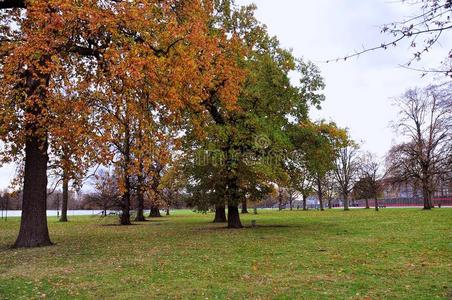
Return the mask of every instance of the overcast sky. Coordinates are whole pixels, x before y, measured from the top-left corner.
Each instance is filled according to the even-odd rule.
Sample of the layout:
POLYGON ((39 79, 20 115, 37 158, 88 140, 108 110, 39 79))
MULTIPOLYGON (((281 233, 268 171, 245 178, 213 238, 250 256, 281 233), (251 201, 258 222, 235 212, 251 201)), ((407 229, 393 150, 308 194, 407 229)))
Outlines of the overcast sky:
MULTIPOLYGON (((397 139, 389 125, 390 121, 396 119, 396 109, 391 105, 392 99, 411 87, 427 85, 432 82, 432 78, 421 78, 420 74, 400 67, 412 57, 409 41, 396 48, 372 52, 344 62, 325 64, 324 61, 351 53, 364 47, 377 46, 390 38, 380 33, 380 25, 394 21, 399 21, 413 15, 413 6, 392 0, 236 0, 239 5, 255 3, 258 7, 256 14, 259 20, 268 26, 268 32, 278 37, 283 47, 293 49, 294 55, 317 63, 321 70, 326 83, 326 99, 322 111, 311 114, 314 118, 336 121, 340 126, 349 128, 353 138, 358 141, 363 141, 363 148, 382 156, 397 139)), ((452 47, 452 35, 449 30, 448 36, 442 39, 440 44, 416 66, 423 67, 435 67, 445 58, 452 47)))
MULTIPOLYGON (((363 142, 363 148, 373 152, 382 157, 397 139, 388 123, 396 118, 396 110, 391 104, 392 98, 397 96, 410 87, 428 85, 432 79, 421 78, 419 73, 398 67, 408 61, 412 54, 407 42, 394 49, 373 52, 345 62, 325 64, 323 61, 350 53, 363 48, 380 44, 388 38, 380 34, 380 25, 412 15, 410 6, 393 0, 236 0, 241 5, 254 3, 259 7, 256 13, 259 20, 267 25, 270 34, 277 36, 285 48, 292 48, 295 55, 317 63, 321 70, 326 82, 326 99, 322 111, 313 113, 313 118, 337 121, 340 126, 349 128, 352 136, 355 140, 363 142)), ((449 31, 448 37, 444 37, 437 48, 424 58, 420 66, 437 66, 452 47, 452 38, 449 31)), ((14 173, 14 166, 5 166, 0 169, 0 188, 7 187, 14 173)))

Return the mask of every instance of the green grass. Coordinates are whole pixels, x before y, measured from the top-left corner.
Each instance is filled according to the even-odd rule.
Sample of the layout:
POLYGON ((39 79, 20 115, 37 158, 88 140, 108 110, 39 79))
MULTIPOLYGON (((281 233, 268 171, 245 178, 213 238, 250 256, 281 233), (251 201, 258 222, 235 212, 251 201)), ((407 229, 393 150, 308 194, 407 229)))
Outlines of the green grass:
POLYGON ((290 212, 260 212, 259 216, 249 215, 243 217, 243 223, 248 226, 253 218, 260 227, 231 230, 209 223, 213 216, 186 212, 129 227, 110 226, 115 220, 96 217, 72 217, 68 224, 58 223, 54 217, 49 219, 50 233, 55 246, 35 249, 9 249, 18 231, 19 219, 0 221, 0 299, 38 298, 90 298, 237 299, 395 299, 447 299, 452 297, 452 209, 436 209, 432 211, 423 211, 416 209, 384 209, 377 213, 371 210, 290 212))

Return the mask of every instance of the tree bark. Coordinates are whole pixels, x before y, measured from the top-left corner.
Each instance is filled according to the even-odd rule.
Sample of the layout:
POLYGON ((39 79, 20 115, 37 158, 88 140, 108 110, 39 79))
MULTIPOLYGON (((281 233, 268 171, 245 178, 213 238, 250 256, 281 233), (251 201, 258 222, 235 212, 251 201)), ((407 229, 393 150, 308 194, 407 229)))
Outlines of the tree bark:
POLYGON ((379 199, 375 198, 375 210, 378 211, 379 211, 379 205, 378 200, 379 199))
POLYGON ((215 217, 213 223, 226 223, 227 221, 225 209, 225 206, 223 205, 216 205, 215 210, 215 217))
POLYGON ((170 206, 167 206, 166 211, 166 216, 169 216, 170 214, 170 206))
POLYGON ((302 195, 303 201, 303 211, 307 211, 307 198, 306 200, 307 196, 306 195, 302 195))
POLYGON ((242 202, 242 209, 241 213, 243 214, 247 214, 249 213, 247 209, 247 201, 245 198, 242 202))
POLYGON ((324 211, 323 198, 323 196, 322 183, 320 178, 317 178, 317 186, 318 198, 321 212, 322 211, 324 211))
POLYGON ((365 208, 367 209, 370 209, 369 202, 369 201, 366 197, 365 202, 365 206, 366 204, 365 208))
POLYGON ((433 208, 432 201, 431 192, 430 194, 429 188, 424 186, 423 189, 423 196, 424 208, 425 210, 429 210, 433 208))
POLYGON ((122 201, 121 205, 122 211, 120 218, 120 224, 123 225, 131 225, 130 214, 130 179, 128 175, 126 175, 125 178, 125 186, 126 184, 125 190, 122 196, 122 201))
MULTIPOLYGON (((144 180, 142 175, 139 175, 137 179, 137 184, 138 182, 137 189, 137 214, 135 220, 135 221, 139 222, 143 222, 147 220, 144 216, 144 194, 143 190, 144 186, 144 180)), ((140 172, 143 172, 142 168, 143 164, 144 163, 140 162, 140 172)))
POLYGON ((160 213, 160 211, 158 207, 154 205, 152 205, 151 208, 150 212, 149 217, 162 217, 160 213))
POLYGON ((344 198, 344 211, 348 211, 349 209, 349 203, 348 194, 346 193, 343 194, 344 198))
POLYGON ((129 171, 131 159, 130 148, 130 129, 128 123, 125 125, 124 146, 123 158, 124 160, 123 170, 124 182, 124 190, 121 201, 121 206, 122 212, 120 218, 120 225, 131 225, 130 214, 130 197, 131 185, 129 171))
POLYGON ((23 190, 22 214, 19 234, 15 242, 14 247, 35 247, 52 245, 49 235, 47 224, 47 217, 46 213, 47 205, 47 167, 48 157, 47 152, 48 144, 46 139, 43 143, 39 136, 33 135, 27 137, 25 144, 25 164, 23 190))
POLYGON ((332 199, 328 198, 328 209, 332 209, 332 199))
POLYGON ((67 171, 63 171, 63 177, 62 190, 63 194, 62 195, 62 202, 60 222, 68 222, 67 213, 68 208, 69 188, 69 183, 67 171))
POLYGON ((146 219, 144 216, 144 196, 142 190, 142 188, 138 188, 137 195, 137 214, 135 220, 135 221, 139 222, 143 222, 147 220, 146 219))
POLYGON ((283 203, 282 204, 283 200, 283 197, 281 188, 279 188, 278 203, 279 201, 279 211, 282 211, 283 209, 282 205, 283 203))
POLYGON ((228 215, 227 219, 228 223, 228 228, 236 229, 240 228, 244 228, 243 227, 240 220, 239 210, 237 205, 228 205, 228 215))

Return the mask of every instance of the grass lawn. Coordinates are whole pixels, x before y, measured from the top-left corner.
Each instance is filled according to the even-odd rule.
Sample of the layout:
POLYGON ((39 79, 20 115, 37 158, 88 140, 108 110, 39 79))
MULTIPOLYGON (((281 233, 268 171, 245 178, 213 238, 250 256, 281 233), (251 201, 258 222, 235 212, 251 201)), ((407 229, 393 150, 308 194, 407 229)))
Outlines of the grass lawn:
POLYGON ((255 218, 259 227, 228 231, 224 226, 211 224, 212 214, 205 215, 185 212, 128 227, 108 226, 116 222, 114 218, 84 217, 72 217, 68 224, 58 223, 55 217, 49 219, 50 233, 55 246, 36 249, 9 249, 18 232, 19 218, 13 218, 5 222, 0 220, 0 299, 38 298, 111 298, 228 299, 345 299, 419 299, 452 299, 452 208, 427 211, 416 209, 384 209, 377 213, 372 210, 291 212, 263 211, 256 216, 251 214, 243 217, 243 224, 248 225, 255 218))

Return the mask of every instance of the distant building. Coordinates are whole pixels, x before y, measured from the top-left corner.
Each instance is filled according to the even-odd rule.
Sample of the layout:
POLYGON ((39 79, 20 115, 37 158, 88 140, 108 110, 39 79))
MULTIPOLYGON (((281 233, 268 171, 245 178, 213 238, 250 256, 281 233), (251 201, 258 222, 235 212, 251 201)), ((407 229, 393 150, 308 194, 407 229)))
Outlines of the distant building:
MULTIPOLYGON (((389 179, 383 181, 383 198, 385 204, 391 206, 419 206, 423 205, 423 196, 421 187, 413 181, 399 182, 389 179)), ((433 195, 433 205, 452 205, 452 181, 447 182, 443 181, 438 183, 438 184, 433 195)))

